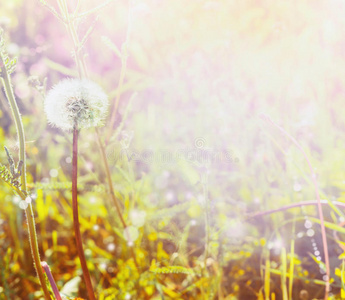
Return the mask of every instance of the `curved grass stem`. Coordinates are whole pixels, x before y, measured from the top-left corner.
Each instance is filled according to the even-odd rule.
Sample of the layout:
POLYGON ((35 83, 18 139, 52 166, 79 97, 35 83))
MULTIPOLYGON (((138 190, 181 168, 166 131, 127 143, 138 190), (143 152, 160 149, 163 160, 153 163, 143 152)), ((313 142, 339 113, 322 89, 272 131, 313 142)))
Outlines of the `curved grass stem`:
MULTIPOLYGON (((1 52, 0 56, 0 60, 2 75, 1 80, 3 84, 6 96, 9 102, 11 109, 12 114, 14 119, 19 142, 19 158, 23 163, 21 174, 21 186, 22 192, 20 195, 23 201, 26 197, 26 166, 25 143, 25 138, 23 125, 18 107, 16 102, 11 83, 10 75, 8 73, 6 69, 3 55, 1 52)), ((31 202, 30 202, 25 210, 28 225, 28 229, 30 245, 36 271, 46 300, 51 299, 50 295, 41 266, 38 243, 33 210, 31 202)))
POLYGON ((121 222, 125 230, 125 234, 127 235, 127 241, 130 247, 131 255, 138 270, 138 266, 133 248, 133 243, 130 236, 129 232, 126 230, 127 226, 126 222, 123 216, 119 202, 115 194, 112 182, 110 170, 106 155, 105 149, 101 140, 99 132, 97 128, 97 126, 95 129, 98 143, 101 154, 102 160, 105 168, 108 185, 111 198, 113 203, 115 207, 121 222))

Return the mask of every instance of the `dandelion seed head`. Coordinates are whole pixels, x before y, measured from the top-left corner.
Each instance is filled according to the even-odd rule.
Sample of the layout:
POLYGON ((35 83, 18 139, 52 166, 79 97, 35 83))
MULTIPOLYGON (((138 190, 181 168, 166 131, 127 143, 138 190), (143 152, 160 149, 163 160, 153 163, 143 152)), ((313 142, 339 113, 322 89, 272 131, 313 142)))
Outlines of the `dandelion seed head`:
POLYGON ((107 96, 99 85, 89 80, 83 79, 65 79, 56 84, 48 93, 44 105, 45 112, 49 123, 53 126, 61 129, 67 131, 73 130, 76 123, 78 125, 78 129, 99 126, 103 125, 103 121, 107 113, 109 104, 107 96))

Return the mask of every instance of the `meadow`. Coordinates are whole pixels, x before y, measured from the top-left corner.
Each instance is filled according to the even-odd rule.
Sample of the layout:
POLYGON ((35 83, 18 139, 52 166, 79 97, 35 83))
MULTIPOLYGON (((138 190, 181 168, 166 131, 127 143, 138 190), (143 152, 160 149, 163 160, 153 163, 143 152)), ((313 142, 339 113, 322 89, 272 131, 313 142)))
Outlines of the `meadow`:
POLYGON ((228 0, 104 0, 0 0, 0 300, 70 299, 127 300, 205 299, 210 300, 278 300, 345 299, 345 5, 342 1, 228 0))

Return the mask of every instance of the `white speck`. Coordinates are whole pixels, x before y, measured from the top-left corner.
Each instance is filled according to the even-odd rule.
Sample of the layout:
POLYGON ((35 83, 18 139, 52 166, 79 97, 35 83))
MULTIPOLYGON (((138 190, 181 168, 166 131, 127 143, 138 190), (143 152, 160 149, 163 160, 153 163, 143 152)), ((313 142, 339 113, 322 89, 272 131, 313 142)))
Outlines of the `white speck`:
POLYGON ((319 256, 320 255, 320 251, 315 251, 314 254, 315 256, 319 256))
POLYGON ((170 191, 166 193, 165 197, 168 202, 170 202, 174 201, 175 196, 173 192, 170 191))
POLYGON ((298 234, 297 232, 297 237, 300 238, 302 238, 304 236, 304 232, 299 232, 298 234))
POLYGON ((302 186, 298 183, 295 183, 293 187, 294 191, 296 192, 300 192, 302 190, 302 186))
POLYGON ((72 158, 68 156, 67 158, 66 156, 65 162, 69 164, 72 163, 72 158))
POLYGON ((16 204, 20 203, 21 199, 19 196, 15 196, 13 199, 13 203, 16 204))
POLYGON ((258 197, 255 197, 253 201, 254 203, 259 204, 261 201, 262 200, 258 197))
POLYGON ((125 296, 125 300, 127 300, 131 299, 131 296, 128 292, 125 296))
POLYGON ((309 229, 310 228, 311 228, 313 224, 312 223, 310 220, 306 220, 304 224, 305 228, 309 229))
POLYGON ((203 205, 205 201, 204 200, 204 196, 201 194, 197 196, 197 199, 198 203, 203 205))
POLYGON ((107 245, 107 250, 111 252, 115 250, 116 247, 114 243, 111 243, 107 245))
POLYGON ((99 229, 99 225, 94 225, 93 228, 94 231, 98 231, 99 229))
POLYGON ((270 242, 269 241, 268 248, 271 249, 281 249, 284 245, 282 240, 278 239, 277 240, 270 242))
POLYGON ((28 197, 26 197, 25 201, 28 205, 29 204, 32 202, 32 199, 29 195, 28 197))
POLYGON ((22 209, 26 209, 28 207, 28 203, 25 201, 20 201, 19 203, 19 207, 22 209))
POLYGON ((57 177, 58 175, 58 170, 54 169, 52 169, 49 171, 49 175, 52 177, 57 177))
POLYGON ((123 235, 125 239, 128 243, 129 246, 133 246, 133 242, 139 237, 139 232, 137 228, 133 226, 129 226, 125 228, 124 231, 123 235))
POLYGON ((191 226, 195 226, 197 223, 198 222, 194 219, 193 218, 190 222, 190 223, 191 226))
POLYGON ((85 252, 85 256, 92 256, 92 251, 89 249, 85 249, 84 254, 85 252))
POLYGON ((308 229, 306 234, 308 234, 306 235, 310 237, 314 236, 315 232, 313 229, 308 229))
POLYGON ((145 223, 146 216, 146 212, 141 210, 137 210, 133 209, 135 210, 131 210, 129 214, 130 216, 131 221, 133 226, 138 227, 142 227, 145 223))

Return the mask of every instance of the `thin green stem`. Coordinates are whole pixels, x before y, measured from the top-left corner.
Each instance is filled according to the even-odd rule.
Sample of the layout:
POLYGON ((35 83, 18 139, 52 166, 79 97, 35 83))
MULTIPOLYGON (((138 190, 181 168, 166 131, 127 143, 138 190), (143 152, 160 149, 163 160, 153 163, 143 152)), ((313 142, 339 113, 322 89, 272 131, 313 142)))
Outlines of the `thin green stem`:
MULTIPOLYGON (((10 77, 6 69, 3 55, 1 52, 0 57, 0 63, 2 67, 2 82, 4 87, 5 93, 10 105, 12 114, 14 119, 18 136, 19 142, 19 157, 23 164, 21 175, 21 185, 22 192, 20 195, 23 201, 26 197, 26 166, 25 143, 25 138, 23 125, 13 91, 10 77)), ((31 202, 30 202, 25 210, 26 215, 28 224, 28 229, 30 245, 36 271, 46 300, 51 299, 50 295, 41 266, 38 243, 33 210, 31 202)))
POLYGON ((135 264, 138 269, 138 265, 135 256, 132 243, 129 232, 126 230, 127 226, 126 222, 123 216, 119 202, 115 194, 112 182, 110 170, 106 155, 105 149, 102 143, 99 132, 97 127, 95 127, 96 134, 98 143, 106 173, 107 180, 110 194, 115 207, 122 224, 125 230, 125 234, 127 235, 127 240, 131 250, 131 254, 135 264))
POLYGON ((324 217, 322 209, 322 205, 320 197, 320 194, 315 172, 308 156, 301 145, 298 142, 298 141, 283 128, 271 120, 269 116, 265 115, 262 115, 263 119, 265 120, 274 126, 285 136, 300 150, 304 157, 304 158, 308 165, 310 172, 316 196, 319 216, 321 228, 322 241, 324 252, 325 265, 326 269, 325 288, 325 292, 324 299, 327 300, 330 289, 330 269, 329 254, 327 241, 326 232, 324 221, 324 217))
POLYGON ((77 248, 80 261, 86 286, 87 292, 90 300, 96 300, 94 293, 91 280, 90 274, 87 265, 84 253, 81 236, 79 220, 78 205, 78 193, 77 189, 78 169, 78 130, 76 127, 73 131, 73 147, 72 170, 72 197, 73 219, 74 229, 77 248))
POLYGON ((210 230, 210 226, 209 207, 208 188, 208 175, 206 172, 203 177, 203 192, 204 202, 205 208, 204 208, 205 228, 205 241, 204 260, 204 267, 206 271, 207 269, 207 259, 209 255, 209 250, 210 230))
POLYGON ((121 67, 120 76, 116 92, 116 97, 113 112, 112 112, 109 124, 109 129, 108 133, 106 137, 105 144, 108 144, 112 134, 116 119, 116 114, 118 110, 118 106, 120 101, 124 79, 126 75, 127 69, 128 50, 128 46, 130 38, 131 28, 131 3, 129 0, 128 17, 128 23, 125 42, 122 44, 121 55, 121 67))

